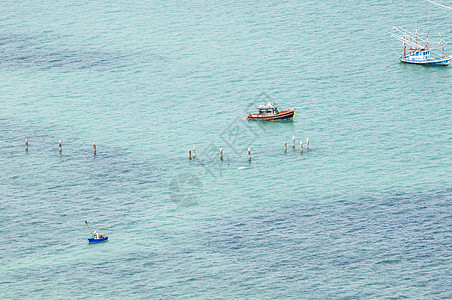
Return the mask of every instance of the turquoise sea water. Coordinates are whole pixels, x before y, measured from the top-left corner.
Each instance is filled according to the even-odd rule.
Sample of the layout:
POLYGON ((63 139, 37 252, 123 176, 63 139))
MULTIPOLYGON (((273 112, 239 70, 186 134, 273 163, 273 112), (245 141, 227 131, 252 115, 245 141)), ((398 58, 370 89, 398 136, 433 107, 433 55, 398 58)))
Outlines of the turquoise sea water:
POLYGON ((225 298, 269 299, 274 298, 452 298, 452 203, 451 67, 431 68, 398 63, 401 45, 388 34, 394 24, 425 32, 428 23, 431 36, 452 38, 452 13, 430 5, 425 1, 242 1, 146 1, 119 2, 3 1, 0 13, 0 298, 225 298), (268 99, 282 108, 298 107, 294 121, 264 124, 245 121, 246 114, 268 99), (93 229, 109 234, 108 243, 88 245, 87 219, 93 229), (196 159, 188 161, 188 150, 196 145, 196 159), (219 160, 219 148, 224 148, 224 161, 219 160), (304 140, 304 152, 300 155, 299 140, 304 140), (252 162, 248 163, 247 148, 251 148, 252 162), (93 156, 92 143, 97 143, 97 155, 93 156), (62 141, 63 153, 58 153, 58 140, 62 141), (292 135, 296 137, 296 150, 292 149, 292 135), (310 152, 306 151, 306 138, 310 138, 310 152), (29 139, 29 152, 25 152, 25 139, 29 139), (283 150, 284 140, 288 142, 287 154, 283 150))

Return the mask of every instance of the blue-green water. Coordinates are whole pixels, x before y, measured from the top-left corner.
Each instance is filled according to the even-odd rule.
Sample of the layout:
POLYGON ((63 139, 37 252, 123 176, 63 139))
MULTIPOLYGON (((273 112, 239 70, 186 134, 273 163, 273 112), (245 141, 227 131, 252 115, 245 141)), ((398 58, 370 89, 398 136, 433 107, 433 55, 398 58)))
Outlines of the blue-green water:
POLYGON ((430 68, 398 63, 401 45, 388 34, 394 25, 425 31, 428 22, 431 35, 452 38, 452 13, 430 5, 425 1, 243 1, 191 1, 147 2, 130 0, 121 2, 3 1, 0 14, 0 298, 71 298, 75 297, 152 298, 451 298, 452 264, 452 186, 451 67, 430 68), (298 106, 294 121, 260 124, 245 121, 246 113, 270 98, 281 109, 298 106), (88 220, 92 228, 110 235, 107 244, 88 245, 89 232, 83 221, 88 220), (188 161, 188 149, 196 145, 196 159, 188 161), (300 155, 299 140, 303 140, 305 151, 300 155), (224 148, 225 158, 219 161, 219 149, 224 148), (292 150, 292 135, 296 137, 297 148, 292 150), (247 148, 251 148, 252 162, 248 163, 247 148), (92 143, 97 143, 97 155, 93 156, 92 143), (62 155, 58 151, 58 139, 63 143, 62 155), (306 152, 306 138, 310 138, 310 151, 306 152), (283 150, 284 140, 288 142, 287 154, 283 150), (24 150, 27 137, 30 151, 24 150))

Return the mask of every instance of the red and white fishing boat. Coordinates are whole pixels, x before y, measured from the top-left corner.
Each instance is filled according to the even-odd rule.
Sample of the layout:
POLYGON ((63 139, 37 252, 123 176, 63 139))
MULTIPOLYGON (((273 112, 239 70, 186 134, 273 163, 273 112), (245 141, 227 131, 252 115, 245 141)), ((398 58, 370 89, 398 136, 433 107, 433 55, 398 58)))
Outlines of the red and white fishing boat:
POLYGON ((284 120, 288 120, 293 118, 295 114, 295 108, 282 111, 278 111, 277 107, 274 105, 270 103, 269 103, 265 105, 261 105, 258 107, 259 113, 249 113, 247 117, 248 120, 254 120, 271 121, 284 120))

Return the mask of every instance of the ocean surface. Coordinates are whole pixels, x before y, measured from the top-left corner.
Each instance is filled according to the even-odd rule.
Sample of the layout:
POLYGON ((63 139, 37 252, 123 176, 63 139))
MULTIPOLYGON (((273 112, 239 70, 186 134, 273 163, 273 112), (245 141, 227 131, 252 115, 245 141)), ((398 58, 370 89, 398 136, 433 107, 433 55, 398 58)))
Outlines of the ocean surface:
MULTIPOLYGON (((360 299, 369 298, 452 299, 452 67, 411 66, 397 62, 403 46, 389 35, 394 25, 425 33, 428 29, 432 40, 452 39, 452 13, 423 1, 213 1, 4 1, 0 7, 0 299, 142 298, 147 299, 360 299), (259 123, 244 120, 247 114, 266 102, 273 102, 281 110, 297 106, 294 121, 259 123), (89 245, 89 228, 108 234, 109 242, 89 245), (195 158, 189 161, 188 150, 195 147, 195 158), (93 155, 93 141, 98 153, 93 155), (220 147, 225 153, 220 161, 220 147)), ((445 54, 452 55, 452 46, 448 43, 445 54)))

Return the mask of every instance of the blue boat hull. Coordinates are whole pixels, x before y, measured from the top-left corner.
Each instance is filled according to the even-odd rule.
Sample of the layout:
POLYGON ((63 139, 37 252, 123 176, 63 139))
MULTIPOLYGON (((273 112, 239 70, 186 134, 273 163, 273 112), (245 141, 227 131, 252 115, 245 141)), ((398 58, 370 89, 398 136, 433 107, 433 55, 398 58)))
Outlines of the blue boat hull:
POLYGON ((88 238, 88 241, 91 243, 95 243, 102 242, 108 240, 108 237, 104 237, 106 238, 93 239, 95 238, 88 238))
POLYGON ((451 58, 438 59, 430 60, 409 60, 403 57, 402 56, 399 60, 402 62, 406 63, 422 65, 426 65, 435 66, 433 65, 440 66, 446 66, 450 64, 451 58))

